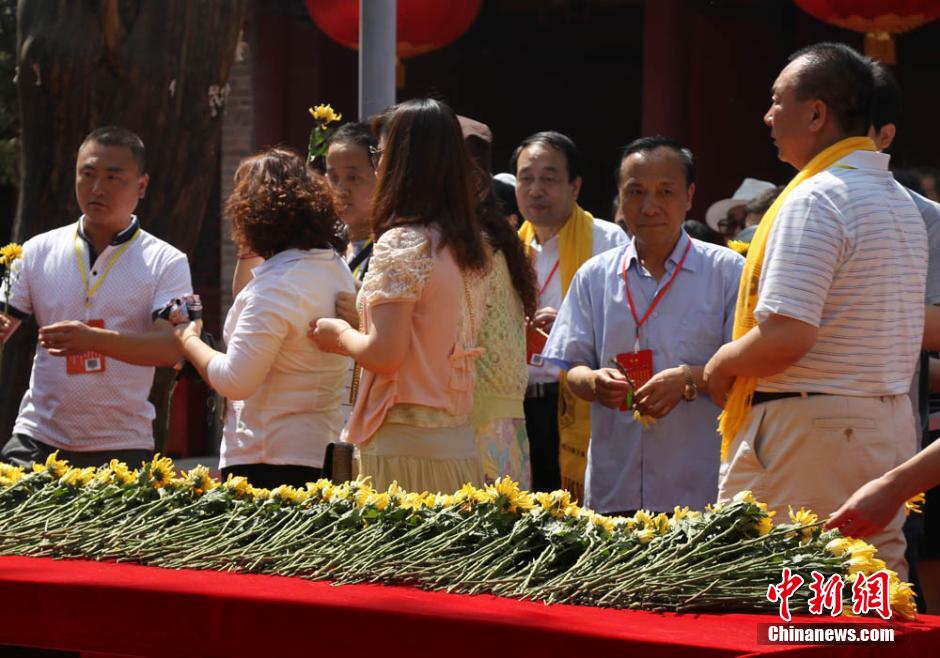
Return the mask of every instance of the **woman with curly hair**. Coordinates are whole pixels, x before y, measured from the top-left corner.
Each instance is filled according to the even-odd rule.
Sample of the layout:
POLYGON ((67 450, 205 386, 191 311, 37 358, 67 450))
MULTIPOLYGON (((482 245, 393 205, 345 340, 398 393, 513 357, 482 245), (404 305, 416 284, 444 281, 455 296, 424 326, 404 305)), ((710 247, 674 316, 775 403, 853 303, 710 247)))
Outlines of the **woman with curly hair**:
POLYGON ((202 376, 217 392, 228 398, 220 460, 223 475, 244 475, 255 485, 270 488, 284 483, 299 486, 320 476, 326 444, 338 439, 344 421, 340 409, 349 358, 320 350, 306 338, 308 318, 333 316, 336 294, 356 291, 351 272, 336 251, 341 245, 336 238, 337 212, 333 197, 324 179, 308 171, 303 156, 278 147, 244 160, 236 171, 233 191, 224 209, 232 224, 233 238, 241 253, 249 252, 265 260, 254 268, 252 277, 237 295, 225 321, 224 336, 229 349, 223 355, 200 341, 201 321, 178 327, 184 354, 202 376))
POLYGON ((471 166, 456 115, 444 103, 426 99, 408 101, 390 109, 376 123, 380 138, 376 152, 378 169, 372 219, 375 242, 370 267, 358 296, 363 318, 358 330, 343 320, 322 317, 315 322, 311 337, 324 350, 352 356, 363 368, 357 399, 347 429, 347 439, 360 447, 360 473, 371 476, 376 487, 385 488, 395 479, 404 488, 417 491, 453 491, 467 482, 482 482, 481 465, 469 416, 473 404, 474 360, 484 305, 484 278, 490 262, 477 217, 477 201, 471 166))

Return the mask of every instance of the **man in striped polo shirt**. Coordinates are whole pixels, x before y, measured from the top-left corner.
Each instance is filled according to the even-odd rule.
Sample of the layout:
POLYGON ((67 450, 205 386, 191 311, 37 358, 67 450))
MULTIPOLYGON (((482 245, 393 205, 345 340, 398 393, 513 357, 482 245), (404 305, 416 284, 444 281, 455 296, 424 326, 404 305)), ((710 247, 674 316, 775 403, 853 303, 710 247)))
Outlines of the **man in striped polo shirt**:
POLYGON ((147 401, 156 366, 171 366, 183 356, 170 322, 155 315, 169 300, 191 294, 190 270, 185 254, 141 229, 134 212, 150 181, 144 169, 144 145, 138 136, 123 127, 104 127, 89 133, 79 149, 76 166, 76 197, 83 214, 78 221, 33 237, 23 245, 23 265, 9 293, 9 316, 0 315, 0 341, 9 336, 23 318, 34 315, 41 329, 28 389, 23 398, 12 435, 0 454, 0 459, 20 466, 42 461, 55 449, 75 466, 96 466, 117 457, 133 465, 152 455, 154 407, 147 401))
MULTIPOLYGON (((756 324, 719 350, 705 369, 709 392, 721 404, 732 383, 755 382, 748 409, 732 389, 725 408, 729 416, 745 407, 745 419, 724 438, 732 438, 719 480, 719 501, 747 488, 785 519, 788 507, 808 506, 823 517, 833 512, 860 485, 898 465, 914 453, 915 432, 908 390, 922 341, 927 254, 925 225, 913 201, 887 169, 889 155, 875 152, 867 137, 873 102, 873 79, 869 61, 843 44, 819 44, 795 53, 774 83, 772 104, 765 117, 782 160, 802 171, 764 218, 769 227, 753 313, 756 324)), ((902 511, 872 540, 887 565, 906 578, 902 511)))

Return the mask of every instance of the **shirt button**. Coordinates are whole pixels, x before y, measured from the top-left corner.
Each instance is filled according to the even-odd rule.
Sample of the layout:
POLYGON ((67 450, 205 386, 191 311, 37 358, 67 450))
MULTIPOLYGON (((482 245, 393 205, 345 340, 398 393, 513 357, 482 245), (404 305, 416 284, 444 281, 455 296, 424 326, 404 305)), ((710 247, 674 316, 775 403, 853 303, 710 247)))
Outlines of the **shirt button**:
POLYGON ((659 312, 655 311, 652 314, 653 319, 658 317, 658 313, 659 312))

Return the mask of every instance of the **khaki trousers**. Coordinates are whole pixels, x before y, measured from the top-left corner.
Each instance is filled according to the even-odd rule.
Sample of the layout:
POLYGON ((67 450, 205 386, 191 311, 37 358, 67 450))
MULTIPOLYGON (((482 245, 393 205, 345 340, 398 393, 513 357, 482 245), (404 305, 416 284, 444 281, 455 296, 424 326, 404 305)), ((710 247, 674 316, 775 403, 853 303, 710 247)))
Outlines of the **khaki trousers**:
MULTIPOLYGON (((801 506, 811 509, 824 519, 841 506, 859 486, 895 467, 915 453, 915 432, 909 396, 859 397, 819 395, 786 398, 755 405, 745 425, 735 438, 729 450, 729 461, 722 464, 719 477, 719 501, 727 501, 741 490, 751 490, 755 497, 777 513, 776 522, 788 522, 788 505, 797 511, 801 506)), ((866 539, 878 548, 878 556, 904 580, 909 571, 904 556, 906 544, 902 529, 906 515, 902 509, 882 532, 866 539)))

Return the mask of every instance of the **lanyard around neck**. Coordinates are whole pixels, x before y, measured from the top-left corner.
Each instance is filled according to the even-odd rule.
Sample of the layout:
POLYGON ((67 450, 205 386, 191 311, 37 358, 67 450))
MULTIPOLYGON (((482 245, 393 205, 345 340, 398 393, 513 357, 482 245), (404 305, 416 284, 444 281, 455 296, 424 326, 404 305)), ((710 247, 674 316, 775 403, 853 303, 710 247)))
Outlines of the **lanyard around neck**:
POLYGON ((88 280, 83 263, 81 249, 81 239, 78 228, 76 228, 75 245, 76 261, 81 278, 85 295, 85 307, 90 308, 93 297, 119 258, 136 239, 140 232, 139 226, 133 236, 120 247, 116 250, 98 279, 89 289, 88 280))
MULTIPOLYGON (((547 289, 555 274, 558 270, 560 265, 560 258, 558 261, 557 259, 545 282, 538 292, 538 299, 540 300, 547 289)), ((539 300, 539 304, 541 303, 539 300)))
POLYGON ((624 280, 629 308, 635 323, 635 351, 639 351, 639 337, 640 329, 645 323, 671 286, 682 267, 690 250, 693 242, 689 240, 682 256, 665 286, 663 286, 655 296, 642 318, 638 316, 630 289, 627 272, 628 257, 625 253, 622 268, 622 275, 624 280))

